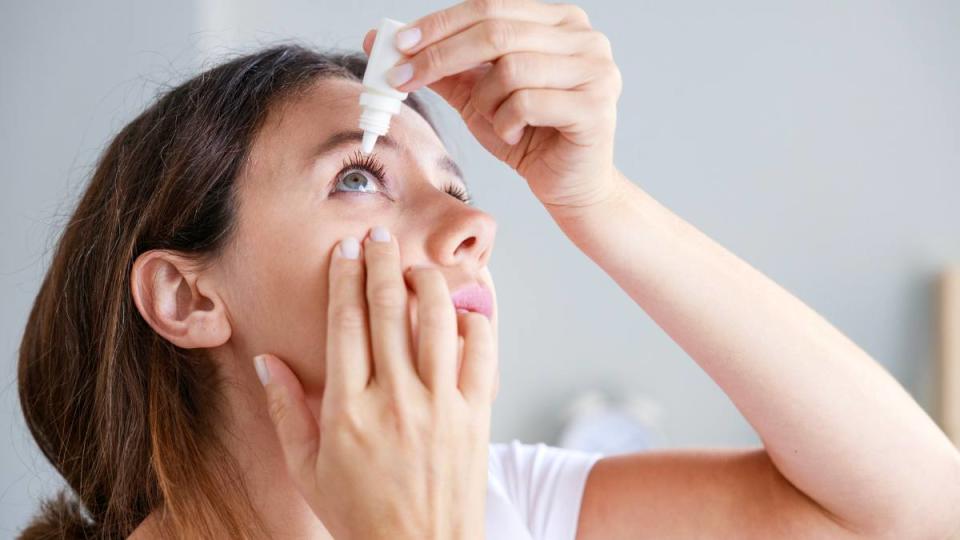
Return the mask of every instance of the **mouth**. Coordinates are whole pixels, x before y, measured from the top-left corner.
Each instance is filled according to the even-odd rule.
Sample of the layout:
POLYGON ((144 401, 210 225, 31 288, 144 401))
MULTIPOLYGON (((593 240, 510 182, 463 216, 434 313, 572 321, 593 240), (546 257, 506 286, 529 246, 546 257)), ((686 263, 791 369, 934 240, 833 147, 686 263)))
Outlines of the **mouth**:
POLYGON ((493 304, 492 295, 488 289, 478 284, 469 284, 458 289, 451 294, 451 298, 458 312, 462 310, 479 313, 485 315, 488 319, 492 318, 493 304))

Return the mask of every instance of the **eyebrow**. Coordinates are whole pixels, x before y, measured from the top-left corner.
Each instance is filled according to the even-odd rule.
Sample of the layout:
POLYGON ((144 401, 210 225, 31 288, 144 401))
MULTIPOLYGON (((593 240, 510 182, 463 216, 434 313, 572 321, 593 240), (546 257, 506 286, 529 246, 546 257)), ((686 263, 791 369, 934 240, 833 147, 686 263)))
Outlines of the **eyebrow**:
MULTIPOLYGON (((333 134, 321 143, 314 154, 316 156, 321 156, 330 152, 337 148, 347 144, 361 144, 363 137, 363 130, 343 130, 333 134)), ((440 169, 456 175, 466 186, 467 184, 461 169, 452 158, 445 154, 437 160, 437 165, 440 169)), ((402 147, 397 141, 388 135, 378 137, 377 144, 382 144, 395 151, 399 151, 402 147)))

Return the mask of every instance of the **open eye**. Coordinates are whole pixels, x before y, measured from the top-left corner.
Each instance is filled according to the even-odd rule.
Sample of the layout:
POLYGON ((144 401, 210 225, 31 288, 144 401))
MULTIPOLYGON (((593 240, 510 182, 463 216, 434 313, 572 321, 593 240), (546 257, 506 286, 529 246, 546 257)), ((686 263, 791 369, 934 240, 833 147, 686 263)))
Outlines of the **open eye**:
POLYGON ((339 175, 334 191, 339 191, 373 193, 379 193, 379 188, 378 183, 380 180, 373 172, 360 167, 355 167, 345 171, 339 175))
MULTIPOLYGON (((390 184, 386 179, 386 171, 381 161, 372 154, 366 155, 358 150, 344 161, 340 171, 335 178, 335 186, 331 193, 346 191, 356 193, 386 193, 389 199, 390 184)), ((444 187, 443 191, 464 203, 468 205, 473 205, 472 199, 469 192, 458 184, 454 183, 444 187)))

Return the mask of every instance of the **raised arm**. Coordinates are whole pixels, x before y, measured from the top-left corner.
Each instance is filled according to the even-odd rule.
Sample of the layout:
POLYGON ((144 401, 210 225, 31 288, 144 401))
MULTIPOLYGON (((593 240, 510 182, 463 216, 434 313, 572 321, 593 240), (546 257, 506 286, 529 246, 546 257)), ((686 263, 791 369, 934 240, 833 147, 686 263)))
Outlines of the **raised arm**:
MULTIPOLYGON (((722 387, 764 440, 764 450, 734 453, 706 452, 603 459, 590 475, 583 501, 581 538, 676 537, 742 538, 746 536, 822 538, 828 534, 936 538, 957 527, 960 508, 960 458, 945 437, 903 389, 864 352, 804 304, 649 197, 614 168, 613 143, 622 81, 609 38, 593 28, 588 15, 578 6, 523 0, 469 0, 417 19, 397 35, 396 45, 409 57, 386 76, 401 92, 429 87, 456 109, 481 146, 516 170, 568 236, 599 265, 722 387)), ((374 35, 370 32, 363 45, 368 51, 374 35)))
POLYGON ((586 491, 580 539, 622 537, 632 530, 635 539, 645 527, 663 525, 672 538, 688 533, 706 533, 714 537, 779 536, 795 524, 808 534, 803 537, 852 536, 895 538, 946 538, 960 527, 960 455, 934 423, 900 385, 865 352, 805 304, 649 196, 616 171, 619 193, 601 204, 578 208, 552 208, 551 215, 572 241, 615 280, 724 390, 762 439, 765 452, 686 452, 617 458, 598 464, 586 491))

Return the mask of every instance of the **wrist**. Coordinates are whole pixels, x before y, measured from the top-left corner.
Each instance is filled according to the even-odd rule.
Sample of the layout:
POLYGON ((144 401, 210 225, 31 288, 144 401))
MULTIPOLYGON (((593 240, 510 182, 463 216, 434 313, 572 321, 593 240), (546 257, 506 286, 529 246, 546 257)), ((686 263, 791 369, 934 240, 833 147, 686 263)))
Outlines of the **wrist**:
POLYGON ((587 202, 578 204, 550 204, 544 203, 545 208, 557 224, 563 229, 585 223, 590 223, 605 216, 610 216, 612 211, 623 201, 624 197, 629 196, 628 190, 635 186, 616 168, 612 167, 604 188, 587 202))

